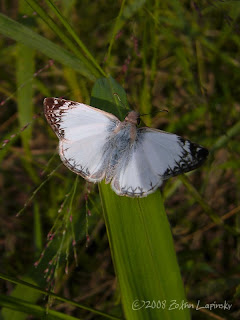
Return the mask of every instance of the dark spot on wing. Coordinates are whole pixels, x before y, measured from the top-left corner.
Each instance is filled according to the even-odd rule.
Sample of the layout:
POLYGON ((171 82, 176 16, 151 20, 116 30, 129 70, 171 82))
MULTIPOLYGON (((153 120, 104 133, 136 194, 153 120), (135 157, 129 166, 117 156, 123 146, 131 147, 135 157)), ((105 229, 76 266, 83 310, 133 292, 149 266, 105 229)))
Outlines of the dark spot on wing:
POLYGON ((201 148, 198 152, 198 158, 203 158, 203 159, 207 158, 207 157, 209 153, 207 149, 205 148, 201 148))
POLYGON ((178 137, 178 141, 181 148, 181 154, 178 155, 177 160, 175 160, 175 165, 172 167, 169 166, 165 171, 163 175, 163 179, 168 179, 169 177, 188 172, 193 170, 197 168, 202 165, 202 164, 206 159, 208 155, 208 150, 205 148, 199 145, 188 140, 183 139, 182 137, 178 137))

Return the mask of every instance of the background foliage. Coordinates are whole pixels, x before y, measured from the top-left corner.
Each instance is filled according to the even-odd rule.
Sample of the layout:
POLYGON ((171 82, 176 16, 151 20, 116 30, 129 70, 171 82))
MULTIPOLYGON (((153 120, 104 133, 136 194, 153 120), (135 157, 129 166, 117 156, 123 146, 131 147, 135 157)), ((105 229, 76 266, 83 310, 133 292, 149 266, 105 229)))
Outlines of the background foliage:
MULTIPOLYGON (((118 287, 115 276, 103 220, 99 195, 96 187, 88 185, 81 178, 77 184, 74 175, 62 166, 56 152, 57 140, 42 115, 42 101, 45 96, 61 96, 74 100, 89 103, 93 82, 97 77, 111 74, 126 89, 130 106, 142 113, 149 113, 166 108, 168 113, 154 113, 142 119, 147 125, 176 133, 206 146, 211 151, 208 161, 201 169, 187 176, 170 179, 165 185, 163 191, 165 206, 172 229, 178 259, 188 299, 196 305, 199 299, 202 305, 215 302, 222 303, 226 300, 233 305, 230 311, 216 309, 206 314, 204 309, 192 312, 194 319, 213 319, 215 315, 222 319, 239 319, 239 198, 240 178, 239 167, 240 93, 238 84, 240 79, 239 41, 240 29, 239 25, 240 3, 236 1, 122 1, 62 1, 54 2, 60 12, 73 27, 82 41, 69 53, 72 45, 68 40, 56 35, 59 27, 62 36, 63 25, 45 0, 40 4, 53 18, 55 25, 45 21, 23 1, 1 1, 0 6, 1 13, 42 36, 35 38, 23 28, 11 30, 6 19, 1 18, 0 31, 3 35, 0 39, 1 57, 0 115, 1 147, 0 157, 1 163, 0 181, 1 197, 0 216, 1 272, 29 281, 38 277, 37 285, 54 289, 56 293, 84 304, 83 309, 77 309, 65 302, 55 302, 55 310, 84 319, 92 319, 97 316, 87 310, 86 305, 122 317, 118 287), (82 57, 78 49, 84 43, 89 51, 82 57), (42 251, 43 257, 37 269, 32 266, 39 258, 42 251), (34 48, 21 44, 20 40, 35 44, 34 48), (53 282, 55 270, 59 271, 58 278, 53 282), (94 67, 94 60, 100 64, 101 68, 94 67), (20 216, 15 215, 28 204, 20 216)), ((24 308, 31 308, 34 315, 34 302, 42 295, 33 296, 32 290, 18 286, 13 293, 17 296, 24 297, 33 305, 24 308)), ((0 281, 1 292, 10 294, 14 286, 9 282, 0 281)), ((14 319, 6 311, 5 316, 14 319)), ((40 300, 40 305, 44 306, 45 302, 40 300)))

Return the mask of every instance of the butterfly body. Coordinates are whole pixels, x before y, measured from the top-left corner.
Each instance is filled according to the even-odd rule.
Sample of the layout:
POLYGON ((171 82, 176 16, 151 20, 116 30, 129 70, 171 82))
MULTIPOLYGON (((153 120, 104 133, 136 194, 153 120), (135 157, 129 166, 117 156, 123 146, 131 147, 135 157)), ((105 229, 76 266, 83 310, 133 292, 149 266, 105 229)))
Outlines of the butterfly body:
POLYGON ((167 179, 172 176, 186 172, 194 169, 201 165, 208 155, 207 149, 173 134, 145 127, 139 128, 136 126, 139 121, 139 115, 136 111, 131 111, 122 123, 118 118, 111 114, 84 104, 56 98, 46 98, 44 102, 46 118, 57 135, 59 139, 59 153, 63 162, 69 169, 83 177, 90 182, 99 182, 105 179, 106 183, 110 183, 113 190, 119 195, 123 195, 131 197, 143 197, 153 192, 162 184, 163 180, 167 179))

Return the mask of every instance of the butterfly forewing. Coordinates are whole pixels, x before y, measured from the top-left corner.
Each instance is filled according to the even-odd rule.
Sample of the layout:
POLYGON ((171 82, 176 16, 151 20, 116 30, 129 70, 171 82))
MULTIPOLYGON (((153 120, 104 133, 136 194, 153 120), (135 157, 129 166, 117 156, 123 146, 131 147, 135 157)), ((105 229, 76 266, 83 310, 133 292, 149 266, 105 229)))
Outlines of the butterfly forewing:
POLYGON ((120 121, 115 116, 95 108, 88 106, 84 104, 66 100, 54 98, 48 98, 44 100, 46 118, 59 138, 60 139, 59 148, 59 153, 62 160, 67 167, 76 173, 81 175, 88 180, 94 182, 100 181, 105 177, 106 159, 109 157, 108 152, 108 137, 120 121))
POLYGON ((201 146, 188 140, 186 140, 181 137, 177 135, 154 129, 146 128, 140 128, 139 131, 143 131, 144 136, 143 143, 146 154, 156 155, 152 157, 152 165, 156 173, 158 173, 164 179, 186 172, 190 171, 200 166, 206 158, 208 154, 208 150, 201 146))

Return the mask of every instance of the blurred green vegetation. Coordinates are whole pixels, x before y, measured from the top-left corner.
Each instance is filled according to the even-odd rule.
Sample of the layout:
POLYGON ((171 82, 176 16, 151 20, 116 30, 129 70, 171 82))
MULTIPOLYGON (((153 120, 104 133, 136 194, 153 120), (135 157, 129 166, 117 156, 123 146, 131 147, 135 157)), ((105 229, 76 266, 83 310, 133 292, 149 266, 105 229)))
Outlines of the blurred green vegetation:
MULTIPOLYGON (((49 1, 40 1, 42 13, 34 1, 28 1, 33 9, 24 1, 1 1, 0 6, 0 45, 1 51, 0 120, 0 158, 1 162, 0 181, 0 231, 1 255, 0 272, 28 281, 35 279, 34 285, 54 289, 56 293, 84 305, 80 310, 57 300, 53 303, 55 310, 77 318, 96 319, 100 316, 86 309, 86 305, 117 317, 123 317, 118 286, 114 272, 102 214, 102 209, 97 187, 86 183, 61 165, 56 151, 57 139, 47 124, 42 114, 42 101, 47 96, 56 96, 86 103, 90 103, 90 93, 96 78, 109 74, 120 82, 126 91, 129 105, 141 113, 153 113, 142 119, 147 125, 181 135, 210 149, 209 159, 203 167, 183 178, 179 177, 168 180, 162 189, 165 202, 165 207, 172 229, 177 255, 188 300, 194 304, 222 303, 226 300, 233 305, 230 310, 191 310, 194 319, 239 319, 239 270, 239 247, 240 135, 240 88, 240 3, 236 1, 133 1, 98 1, 60 0, 54 3, 60 12, 53 9, 49 1), (72 26, 81 42, 59 35, 66 35, 66 21, 72 26), (33 265, 38 260, 42 252, 44 254, 36 269, 33 265), (169 113, 156 113, 162 109, 167 109, 169 113), (47 21, 47 12, 53 19, 47 21), (11 19, 21 24, 12 24, 11 19)), ((19 285, 14 291, 15 296, 24 298, 33 305, 15 309, 34 314, 34 302, 42 295, 33 296, 31 290, 19 285)), ((2 313, 5 319, 26 319, 26 314, 15 313, 12 306, 10 313, 6 308, 2 313)), ((1 280, 0 289, 1 293, 10 294, 15 285, 1 280)), ((40 299, 39 304, 44 306, 46 302, 40 299)), ((59 315, 48 315, 55 319, 59 315)), ((9 300, 11 306, 17 303, 9 300)))

